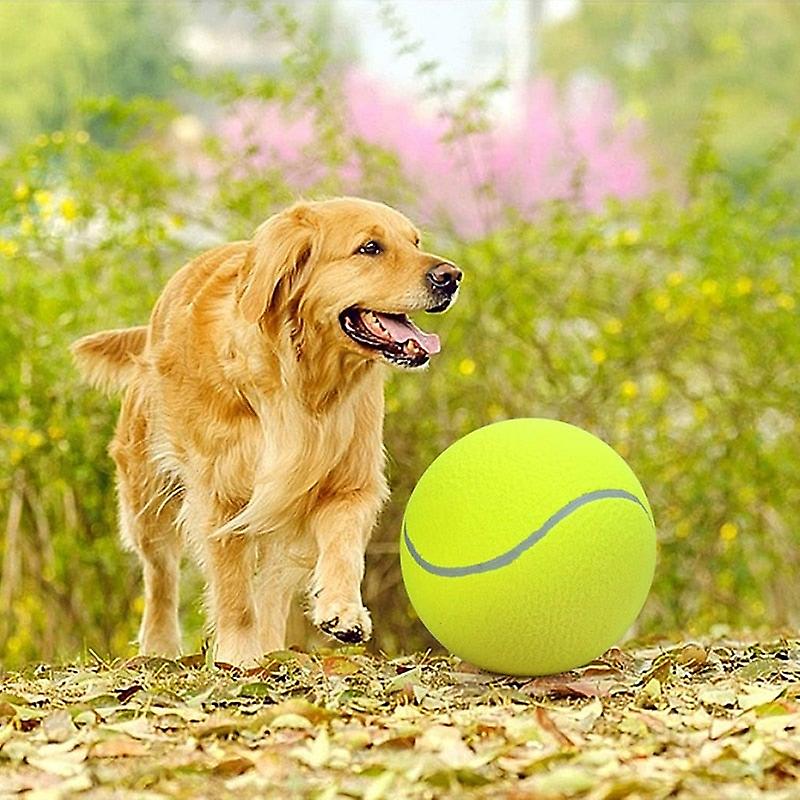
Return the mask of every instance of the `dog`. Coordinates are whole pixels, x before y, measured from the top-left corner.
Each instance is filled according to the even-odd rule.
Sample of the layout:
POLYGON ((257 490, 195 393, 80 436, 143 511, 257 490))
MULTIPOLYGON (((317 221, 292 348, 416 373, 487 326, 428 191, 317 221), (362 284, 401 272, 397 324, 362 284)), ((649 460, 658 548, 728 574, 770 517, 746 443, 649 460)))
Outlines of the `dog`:
POLYGON ((216 661, 251 667, 265 654, 285 647, 287 619, 294 596, 305 589, 311 621, 327 635, 346 644, 368 641, 373 624, 360 596, 366 547, 380 509, 388 497, 383 444, 383 388, 388 366, 418 370, 441 349, 438 337, 419 329, 406 314, 416 311, 443 313, 456 301, 463 274, 452 262, 421 250, 418 231, 404 215, 386 205, 355 197, 298 203, 268 218, 249 240, 222 245, 195 258, 171 277, 154 307, 148 325, 101 332, 81 338, 71 346, 77 366, 89 383, 108 391, 125 390, 118 422, 109 450, 116 466, 120 529, 123 545, 137 553, 143 570, 144 608, 139 634, 140 653, 173 658, 182 652, 178 614, 180 561, 184 542, 193 550, 207 579, 206 602, 216 661))

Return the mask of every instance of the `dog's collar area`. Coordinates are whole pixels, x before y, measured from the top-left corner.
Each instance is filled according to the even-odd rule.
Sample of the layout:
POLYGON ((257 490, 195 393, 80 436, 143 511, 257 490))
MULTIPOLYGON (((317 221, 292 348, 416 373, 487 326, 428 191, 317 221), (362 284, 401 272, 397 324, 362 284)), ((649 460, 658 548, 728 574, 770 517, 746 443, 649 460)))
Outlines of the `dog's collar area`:
POLYGON ((417 326, 403 313, 381 312, 354 306, 342 312, 339 318, 342 329, 347 336, 361 346, 373 350, 377 350, 387 361, 398 366, 410 368, 420 367, 428 362, 431 355, 439 352, 440 344, 438 336, 424 331, 417 326))

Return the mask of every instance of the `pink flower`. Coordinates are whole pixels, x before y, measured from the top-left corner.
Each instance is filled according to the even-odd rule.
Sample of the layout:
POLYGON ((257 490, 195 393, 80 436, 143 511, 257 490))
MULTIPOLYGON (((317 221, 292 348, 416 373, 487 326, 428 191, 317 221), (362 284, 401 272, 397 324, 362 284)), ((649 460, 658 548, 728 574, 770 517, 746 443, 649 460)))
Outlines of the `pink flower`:
MULTIPOLYGON (((606 83, 575 87, 565 98, 560 96, 553 82, 544 78, 533 82, 519 101, 519 114, 511 121, 498 123, 492 130, 446 140, 450 123, 444 118, 424 114, 411 98, 396 94, 361 73, 346 74, 342 87, 345 134, 391 153, 397 160, 404 176, 414 189, 409 213, 425 223, 447 225, 464 238, 480 237, 501 225, 508 208, 526 216, 534 214, 541 203, 554 199, 570 199, 590 209, 599 208, 607 197, 634 198, 648 190, 647 166, 639 151, 642 128, 634 122, 618 123, 616 94, 606 83)), ((218 127, 226 149, 240 159, 245 170, 279 170, 289 184, 300 192, 311 188, 327 171, 315 146, 316 128, 313 111, 290 113, 275 103, 241 102, 218 127)), ((338 171, 343 190, 358 194, 364 174, 355 156, 338 171)))

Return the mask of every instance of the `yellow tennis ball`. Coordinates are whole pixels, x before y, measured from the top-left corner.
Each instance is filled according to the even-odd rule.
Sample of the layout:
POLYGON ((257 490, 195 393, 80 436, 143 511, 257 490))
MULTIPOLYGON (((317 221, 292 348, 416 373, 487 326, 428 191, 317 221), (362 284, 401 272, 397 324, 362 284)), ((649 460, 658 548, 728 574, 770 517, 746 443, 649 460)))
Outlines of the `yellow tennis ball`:
POLYGON ((607 444, 586 431, 563 422, 545 419, 512 419, 477 429, 443 451, 422 475, 408 502, 401 532, 401 568, 408 595, 420 619, 438 641, 456 655, 490 671, 520 675, 542 675, 568 670, 588 663, 618 641, 638 616, 651 586, 655 567, 656 541, 652 513, 640 483, 625 461, 607 444))

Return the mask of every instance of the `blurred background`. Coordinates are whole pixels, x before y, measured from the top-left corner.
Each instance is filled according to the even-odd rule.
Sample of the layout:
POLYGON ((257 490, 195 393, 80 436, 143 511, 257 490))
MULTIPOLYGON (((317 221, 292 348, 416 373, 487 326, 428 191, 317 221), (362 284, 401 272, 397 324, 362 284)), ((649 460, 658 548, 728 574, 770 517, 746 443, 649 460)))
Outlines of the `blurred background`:
MULTIPOLYGON (((6 1, 0 4, 0 527, 0 662, 7 667, 86 654, 130 655, 142 605, 139 567, 117 542, 112 464, 106 452, 119 404, 80 384, 67 352, 70 341, 86 332, 143 323, 165 280, 185 261, 215 243, 248 236, 266 216, 298 197, 358 194, 398 206, 425 229, 425 244, 457 261, 468 274, 460 303, 442 320, 425 320, 441 334, 445 349, 425 375, 394 374, 388 386, 386 432, 393 495, 370 547, 364 596, 377 622, 373 649, 396 653, 432 645, 410 609, 400 579, 396 543, 404 502, 423 469, 447 444, 480 425, 512 416, 551 416, 577 423, 609 441, 632 465, 649 494, 660 533, 657 579, 636 631, 639 637, 690 636, 710 631, 795 630, 800 622, 800 155, 800 3, 784 0, 709 2, 582 2, 578 0, 339 0, 294 2, 6 1)), ((197 649, 202 639, 200 578, 189 566, 182 598, 187 647, 197 649)))

